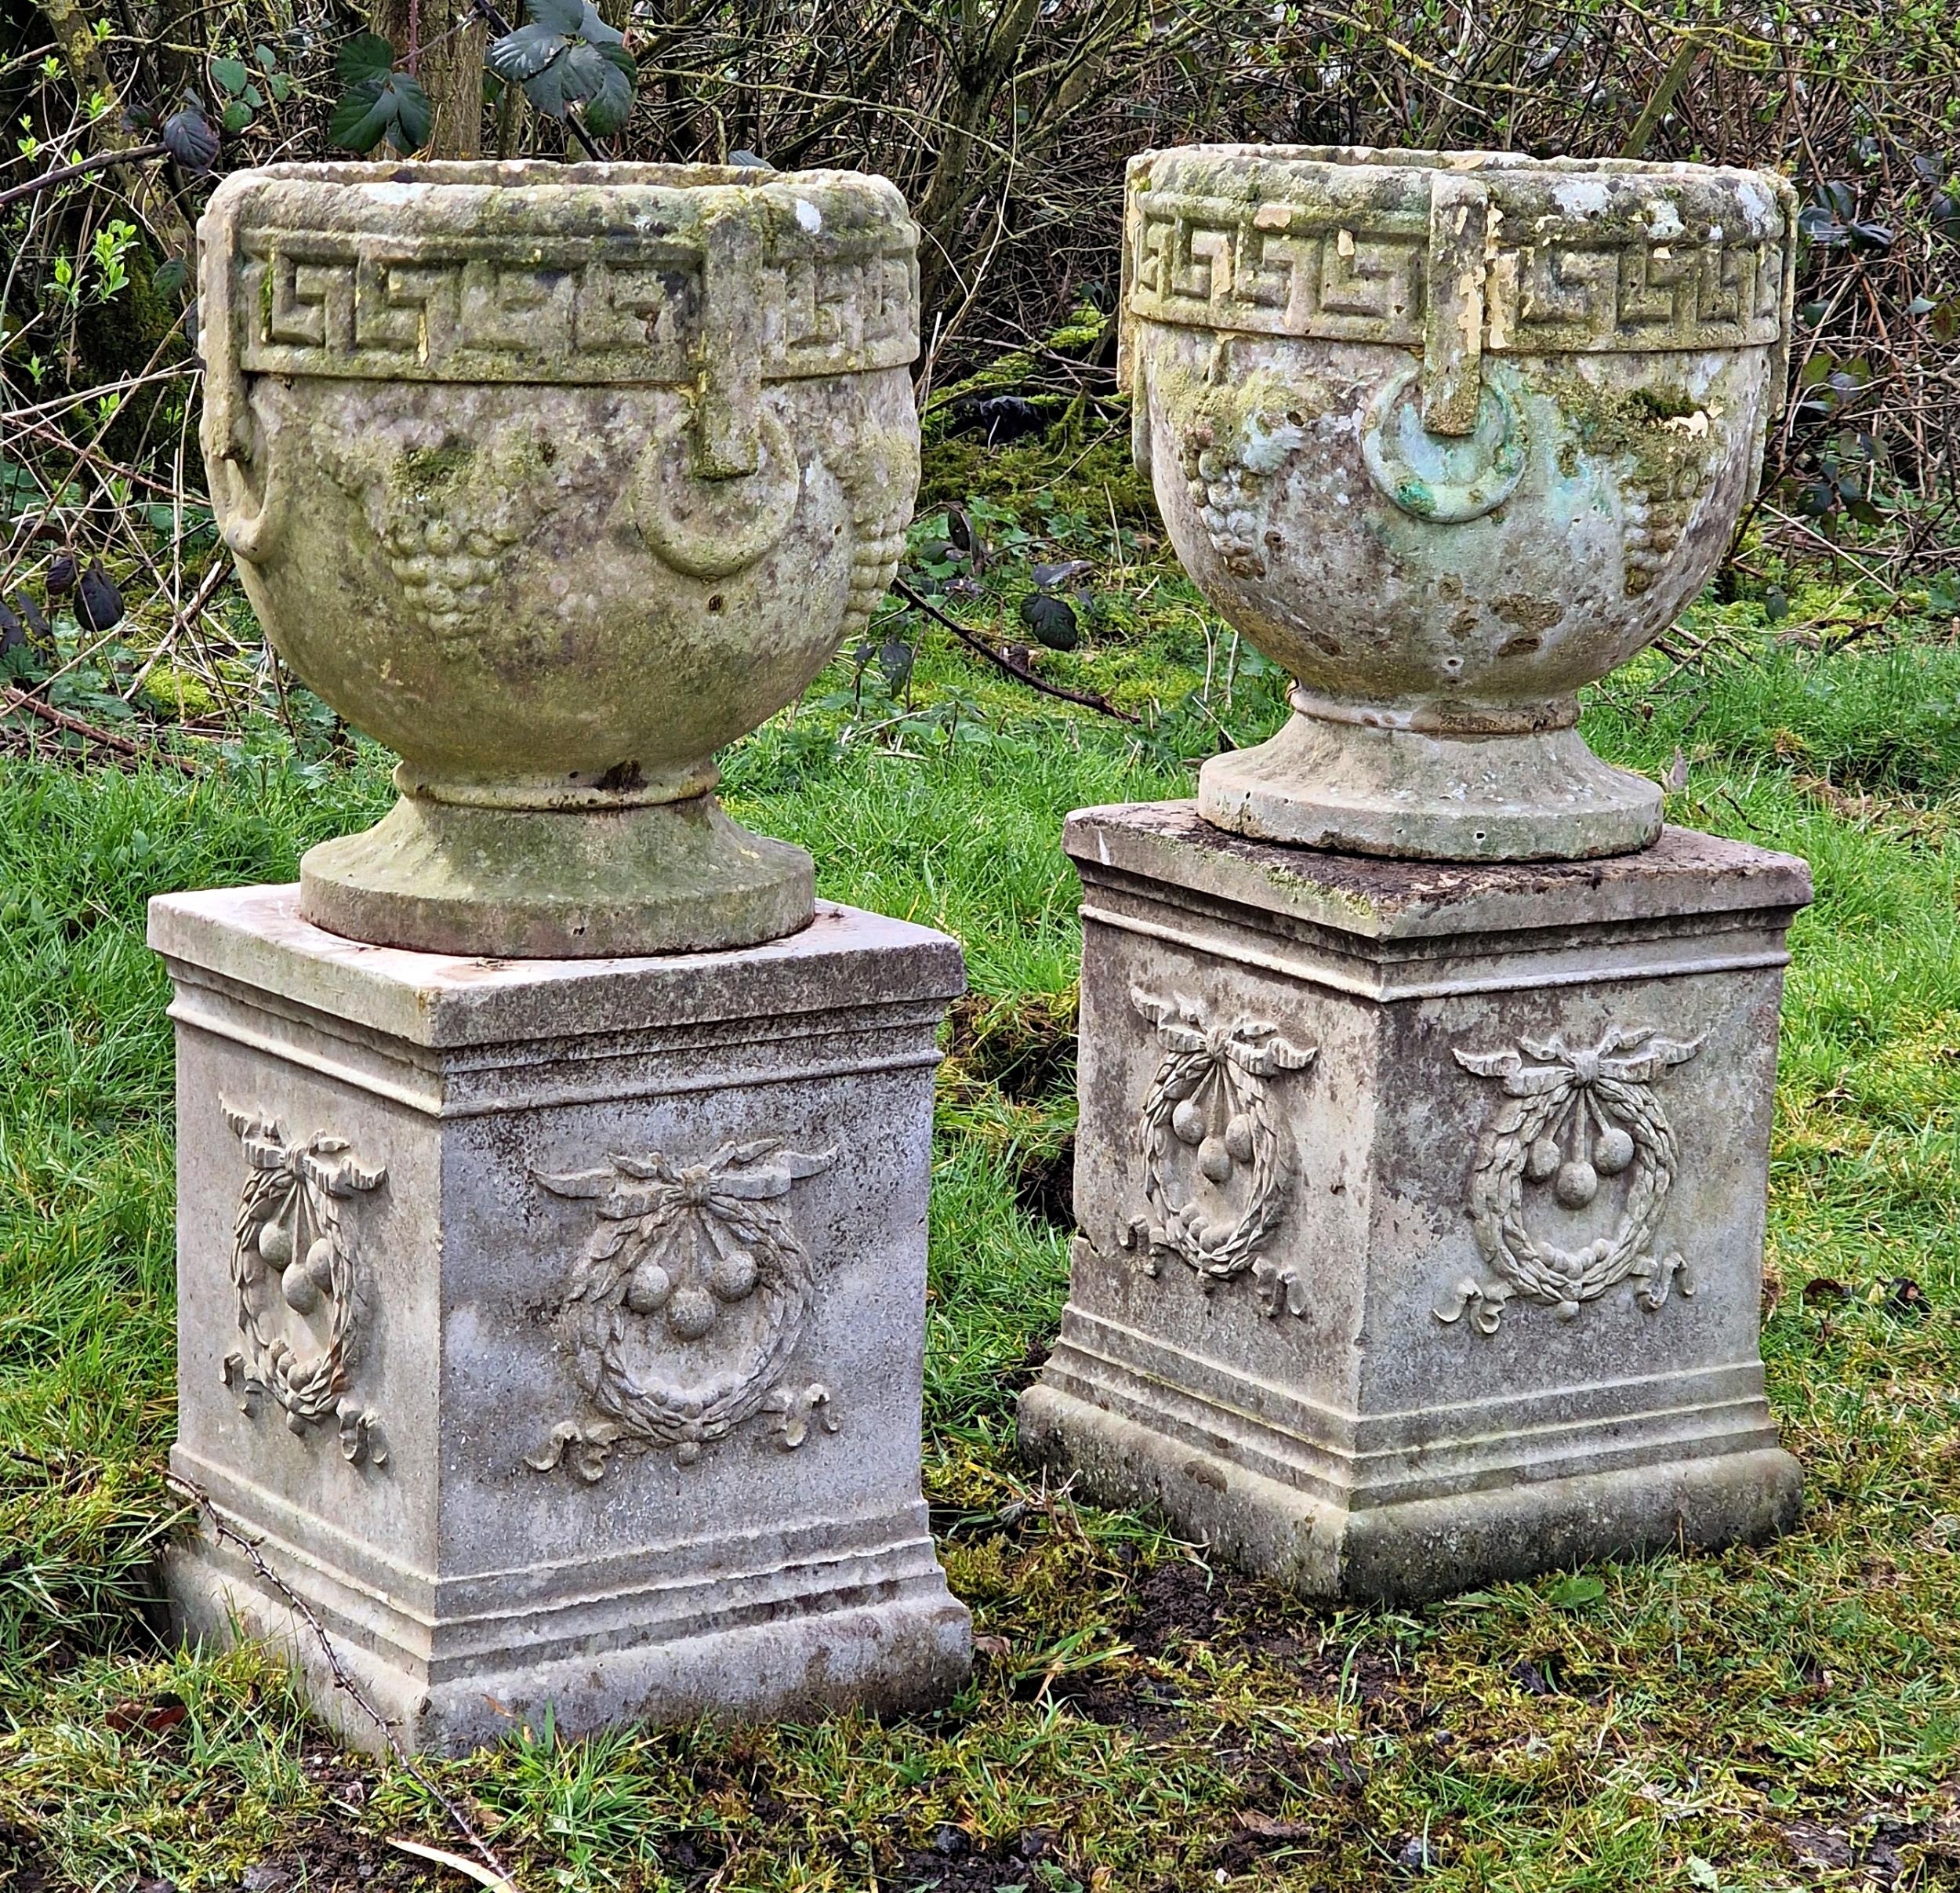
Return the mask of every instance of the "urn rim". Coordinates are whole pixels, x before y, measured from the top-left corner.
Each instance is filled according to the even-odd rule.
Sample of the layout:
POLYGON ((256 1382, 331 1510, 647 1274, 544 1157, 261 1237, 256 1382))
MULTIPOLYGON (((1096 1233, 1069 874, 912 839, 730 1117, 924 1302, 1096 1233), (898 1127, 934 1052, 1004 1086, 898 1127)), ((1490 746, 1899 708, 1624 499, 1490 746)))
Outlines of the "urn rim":
POLYGON ((1258 162, 1282 170, 1321 169, 1341 173, 1403 169, 1424 173, 1456 173, 1486 178, 1513 174, 1521 181, 1586 176, 1713 185, 1767 187, 1780 201, 1795 189, 1780 173, 1770 170, 1685 161, 1559 154, 1542 158, 1521 152, 1473 149, 1446 151, 1432 147, 1218 142, 1153 147, 1133 155, 1127 166, 1131 189, 1160 161, 1167 159, 1203 162, 1258 162))

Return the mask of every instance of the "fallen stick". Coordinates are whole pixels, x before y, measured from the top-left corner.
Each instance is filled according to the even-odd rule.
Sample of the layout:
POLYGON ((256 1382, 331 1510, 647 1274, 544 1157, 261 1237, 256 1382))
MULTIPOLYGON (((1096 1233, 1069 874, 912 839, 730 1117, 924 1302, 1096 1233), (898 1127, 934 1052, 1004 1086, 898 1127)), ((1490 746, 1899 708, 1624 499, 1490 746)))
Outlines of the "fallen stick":
POLYGON ((147 747, 133 739, 101 728, 47 703, 24 692, 9 689, 0 694, 0 714, 21 709, 31 712, 54 726, 136 760, 166 765, 194 778, 201 773, 196 765, 185 758, 147 747))
POLYGON ((1011 677, 1038 692, 1093 710, 1133 725, 1142 721, 1138 717, 1120 708, 1101 695, 1076 690, 1047 681, 1003 651, 998 649, 930 601, 902 580, 895 579, 891 588, 902 598, 954 634, 961 641, 1011 677))

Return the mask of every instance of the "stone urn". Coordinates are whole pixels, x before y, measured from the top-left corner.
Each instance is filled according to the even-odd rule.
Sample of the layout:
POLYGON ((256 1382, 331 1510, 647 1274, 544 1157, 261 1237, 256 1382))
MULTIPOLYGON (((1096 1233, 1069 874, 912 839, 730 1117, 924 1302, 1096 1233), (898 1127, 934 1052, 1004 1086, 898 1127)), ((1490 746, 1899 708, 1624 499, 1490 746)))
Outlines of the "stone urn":
POLYGON ((1238 630, 1294 678, 1294 716, 1270 742, 1209 761, 1200 774, 1200 809, 1216 826, 1265 840, 1387 856, 1490 860, 1586 857, 1642 848, 1659 834, 1662 798, 1654 783, 1602 764, 1577 735, 1576 692, 1642 651, 1711 578, 1758 476, 1766 431, 1784 387, 1794 256, 1795 194, 1774 176, 1690 165, 1314 147, 1215 146, 1144 154, 1127 170, 1123 371, 1133 392, 1136 447, 1185 569, 1238 630))
POLYGON ((200 274, 209 383, 201 434, 218 520, 267 635, 301 678, 357 727, 398 753, 399 802, 375 828, 314 847, 302 862, 303 917, 354 939, 440 952, 503 956, 606 956, 742 946, 796 932, 812 916, 812 864, 802 850, 744 832, 717 805, 714 753, 791 701, 878 603, 900 554, 918 479, 917 431, 907 368, 917 353, 916 229, 891 183, 856 173, 630 165, 473 162, 279 166, 234 175, 218 189, 199 227, 200 274))

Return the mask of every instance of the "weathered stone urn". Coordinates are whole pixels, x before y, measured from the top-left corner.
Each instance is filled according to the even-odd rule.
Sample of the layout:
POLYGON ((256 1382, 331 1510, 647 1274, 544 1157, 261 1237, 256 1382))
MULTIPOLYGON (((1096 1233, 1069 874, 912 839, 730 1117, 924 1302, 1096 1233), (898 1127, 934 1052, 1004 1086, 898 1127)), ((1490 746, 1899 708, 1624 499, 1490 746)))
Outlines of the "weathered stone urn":
POLYGON ((746 834, 715 802, 713 753, 793 699, 877 602, 900 552, 917 481, 917 433, 906 366, 916 354, 916 231, 891 184, 848 173, 524 162, 284 166, 237 174, 219 187, 199 229, 209 387, 201 437, 220 524, 267 634, 303 679, 358 727, 399 753, 400 802, 375 829, 314 848, 303 863, 302 914, 355 939, 430 950, 520 956, 601 956, 742 946, 792 933, 811 917, 812 869, 802 850, 746 834))
POLYGON ((299 885, 158 896, 150 936, 172 975, 177 1056, 179 1412, 172 1468, 199 1498, 200 1529, 171 1546, 165 1578, 178 1626, 206 1644, 263 1637, 286 1657, 314 1706, 354 1742, 458 1752, 526 1725, 568 1736, 625 1722, 910 1710, 944 1703, 968 1673, 970 1622, 937 1563, 920 1483, 927 1217, 937 1030, 964 980, 957 943, 916 926, 813 900, 808 856, 737 828, 715 803, 713 753, 793 696, 875 606, 891 575, 916 485, 915 231, 892 186, 853 174, 593 165, 441 164, 278 169, 228 180, 200 230, 210 383, 203 436, 219 518, 264 625, 299 674, 358 726, 399 751, 400 803, 374 830, 312 849, 299 885))
POLYGON ((1782 389, 1793 259, 1791 187, 1767 174, 1688 165, 1315 147, 1196 147, 1140 155, 1128 167, 1123 329, 1138 452, 1186 570, 1246 637, 1294 677, 1294 717, 1274 739, 1205 765, 1198 801, 1210 822, 1252 837, 1390 856, 1493 860, 1587 857, 1643 848, 1659 834, 1661 798, 1654 785, 1600 763, 1576 732, 1577 691, 1642 650, 1710 579, 1757 476, 1766 427, 1782 389))
POLYGON ((1196 801, 1076 811, 1064 840, 1084 885, 1076 1244, 1059 1343, 1020 1407, 1021 1444, 1103 1503, 1156 1506, 1185 1534, 1312 1595, 1417 1599, 1604 1557, 1764 1539, 1799 1516, 1801 1478, 1766 1398, 1759 1324, 1769 1135, 1786 930, 1811 891, 1802 861, 1662 826, 1658 789, 1593 758, 1575 730, 1577 690, 1642 649, 1711 575, 1750 488, 1783 375, 1792 202, 1787 185, 1741 171, 1460 154, 1214 147, 1146 155, 1130 170, 1124 319, 1139 450, 1184 565, 1246 636, 1294 674, 1294 718, 1272 742, 1207 764, 1196 801))

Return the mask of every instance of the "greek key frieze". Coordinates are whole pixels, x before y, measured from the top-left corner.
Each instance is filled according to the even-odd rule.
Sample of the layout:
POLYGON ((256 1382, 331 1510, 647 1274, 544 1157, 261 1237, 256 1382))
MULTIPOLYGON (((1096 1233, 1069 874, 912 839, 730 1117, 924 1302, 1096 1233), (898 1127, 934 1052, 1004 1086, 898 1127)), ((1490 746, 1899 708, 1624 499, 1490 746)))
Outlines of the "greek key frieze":
MULTIPOLYGON (((249 372, 281 375, 459 381, 554 380, 684 384, 696 378, 703 322, 699 254, 681 243, 605 238, 542 242, 522 262, 460 239, 433 246, 401 240, 262 231, 244 233, 238 307, 242 366, 249 372)), ((790 379, 904 365, 916 353, 911 258, 876 254, 766 262, 757 276, 764 379, 790 379)))
MULTIPOLYGON (((1427 304, 1427 231, 1407 221, 1345 223, 1326 209, 1269 202, 1255 206, 1152 193, 1132 229, 1130 314, 1149 322, 1411 346, 1423 341, 1427 304)), ((1784 257, 1780 241, 1602 241, 1590 233, 1563 236, 1538 228, 1530 241, 1495 244, 1489 260, 1483 348, 1499 353, 1681 350, 1775 344, 1780 332, 1784 257)))

